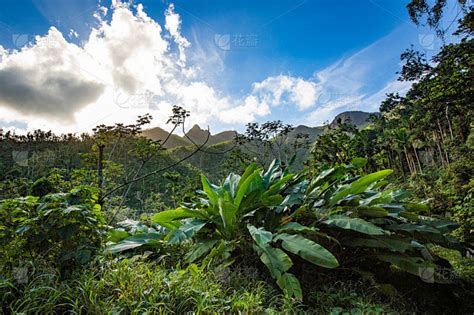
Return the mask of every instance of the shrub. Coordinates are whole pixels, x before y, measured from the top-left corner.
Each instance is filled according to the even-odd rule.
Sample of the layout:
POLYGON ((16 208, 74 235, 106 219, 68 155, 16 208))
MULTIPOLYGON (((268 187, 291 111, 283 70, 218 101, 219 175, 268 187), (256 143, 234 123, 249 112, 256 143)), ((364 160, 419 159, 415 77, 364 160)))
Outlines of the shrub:
POLYGON ((89 261, 93 255, 100 247, 102 242, 103 228, 104 223, 100 207, 97 203, 97 195, 94 189, 90 187, 80 187, 72 190, 68 193, 49 194, 40 198, 29 196, 24 198, 8 199, 0 202, 0 217, 2 224, 0 228, 0 240, 3 245, 3 264, 9 263, 14 266, 25 260, 35 261, 39 259, 48 261, 54 266, 58 267, 64 275, 76 266, 81 265, 89 261))
POLYGON ((324 171, 310 179, 304 172, 296 175, 282 169, 276 161, 265 171, 253 164, 248 167, 242 176, 230 174, 221 185, 212 185, 203 175, 202 180, 203 190, 194 202, 185 204, 174 210, 163 211, 153 216, 152 220, 168 230, 166 236, 162 233, 142 233, 135 235, 124 234, 112 248, 120 247, 124 250, 152 244, 159 248, 162 243, 178 244, 189 239, 194 239, 194 245, 185 257, 188 264, 199 260, 203 266, 227 266, 235 262, 250 261, 252 256, 249 250, 253 249, 283 292, 290 297, 302 298, 302 290, 298 278, 291 272, 296 256, 319 267, 334 268, 340 264, 366 275, 370 275, 374 267, 385 269, 390 266, 418 276, 428 282, 447 282, 444 274, 449 263, 432 252, 426 245, 435 244, 450 248, 462 249, 459 243, 448 235, 457 225, 447 221, 424 216, 427 209, 426 205, 409 202, 404 191, 388 189, 386 179, 393 171, 384 170, 363 176, 351 175, 366 164, 366 159, 355 159, 351 165, 341 165, 324 171))

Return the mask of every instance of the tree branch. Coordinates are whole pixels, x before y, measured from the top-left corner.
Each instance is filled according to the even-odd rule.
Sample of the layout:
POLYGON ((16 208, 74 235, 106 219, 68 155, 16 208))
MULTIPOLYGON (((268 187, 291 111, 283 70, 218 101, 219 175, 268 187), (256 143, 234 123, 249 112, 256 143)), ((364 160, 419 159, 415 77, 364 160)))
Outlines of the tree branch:
POLYGON ((178 165, 190 158, 202 149, 207 143, 209 139, 210 132, 209 131, 205 142, 201 145, 195 150, 181 159, 169 165, 162 168, 133 179, 129 181, 123 183, 103 194, 99 201, 103 201, 106 197, 112 194, 118 190, 126 186, 138 181, 159 173, 165 171, 178 165))

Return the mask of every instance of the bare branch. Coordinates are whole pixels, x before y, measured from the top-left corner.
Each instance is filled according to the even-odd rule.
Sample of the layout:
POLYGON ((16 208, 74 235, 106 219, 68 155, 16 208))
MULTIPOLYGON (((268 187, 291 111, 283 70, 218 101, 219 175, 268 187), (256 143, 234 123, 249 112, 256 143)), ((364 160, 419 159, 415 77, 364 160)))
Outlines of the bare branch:
POLYGON ((167 170, 172 168, 180 164, 186 160, 190 158, 202 149, 207 143, 208 142, 210 133, 208 133, 206 140, 206 141, 195 150, 181 159, 167 166, 149 173, 145 174, 141 176, 125 182, 119 185, 105 193, 101 196, 100 201, 102 201, 108 196, 112 194, 118 190, 126 186, 138 181, 167 170))

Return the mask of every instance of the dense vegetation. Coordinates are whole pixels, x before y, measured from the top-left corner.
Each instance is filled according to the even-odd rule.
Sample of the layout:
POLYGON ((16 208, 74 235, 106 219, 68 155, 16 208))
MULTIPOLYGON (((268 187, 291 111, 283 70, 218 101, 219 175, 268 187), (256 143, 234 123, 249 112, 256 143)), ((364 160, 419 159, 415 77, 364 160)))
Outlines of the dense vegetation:
MULTIPOLYGON (((474 212, 474 139, 472 70, 473 66, 472 9, 460 23, 458 42, 446 45, 429 61, 420 53, 410 49, 403 54, 400 80, 414 82, 406 95, 390 94, 366 124, 356 126, 344 119, 317 129, 294 128, 280 121, 248 124, 246 132, 235 136, 235 141, 209 142, 210 133, 203 132, 204 138, 196 141, 187 136, 183 126, 190 113, 176 105, 168 122, 173 132, 182 127, 184 139, 167 133, 158 140, 151 140, 143 129, 153 119, 147 114, 131 125, 97 126, 91 134, 59 136, 39 130, 22 136, 9 132, 0 135, 0 294, 2 313, 201 313, 284 313, 349 314, 474 312, 474 264, 472 258, 474 212), (171 148, 169 141, 186 145, 171 148)), ((416 23, 427 13, 431 27, 437 28, 445 3, 439 0, 432 9, 423 1, 411 1, 409 11, 416 23)))

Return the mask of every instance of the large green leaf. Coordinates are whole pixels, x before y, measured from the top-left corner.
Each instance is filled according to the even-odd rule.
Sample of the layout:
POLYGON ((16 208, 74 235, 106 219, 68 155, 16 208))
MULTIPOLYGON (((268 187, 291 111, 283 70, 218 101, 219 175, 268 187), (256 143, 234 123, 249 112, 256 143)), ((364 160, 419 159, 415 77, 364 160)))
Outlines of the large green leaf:
POLYGON ((186 261, 190 262, 190 263, 195 261, 200 258, 211 250, 217 242, 217 240, 208 240, 197 244, 195 246, 191 251, 187 253, 185 257, 186 261))
POLYGON ((320 245, 300 235, 282 233, 277 236, 275 240, 282 240, 282 247, 286 250, 294 254, 298 255, 304 259, 316 265, 328 268, 334 268, 339 266, 337 259, 326 249, 320 245))
POLYGON ((343 229, 348 229, 362 233, 370 235, 383 235, 385 234, 383 229, 365 220, 358 218, 352 218, 344 216, 335 216, 322 222, 329 225, 336 226, 343 229))
POLYGON ((237 190, 238 184, 240 180, 240 176, 233 173, 231 173, 225 180, 223 184, 223 188, 230 194, 231 198, 235 198, 235 194, 237 190))
POLYGON ((281 164, 279 160, 273 160, 268 169, 263 175, 262 178, 264 186, 267 187, 278 177, 281 176, 280 166, 281 164))
POLYGON ((250 234, 258 246, 262 247, 271 242, 273 236, 271 232, 267 231, 262 228, 257 229, 255 226, 249 224, 248 223, 247 228, 248 229, 250 234))
MULTIPOLYGON (((239 208, 241 203, 244 196, 252 191, 251 187, 253 182, 255 181, 255 179, 260 177, 258 168, 253 173, 246 177, 241 186, 239 182, 239 184, 235 199, 234 200, 234 205, 238 208, 239 208)), ((241 181, 245 178, 243 177, 242 176, 241 181)))
POLYGON ((170 244, 176 244, 181 242, 192 237, 193 235, 206 225, 207 222, 195 219, 185 223, 178 228, 174 230, 168 235, 167 239, 170 244))
POLYGON ((384 178, 393 173, 393 170, 389 169, 385 169, 387 170, 383 170, 366 175, 351 183, 352 193, 360 193, 366 190, 369 185, 384 178))
POLYGON ((273 183, 265 192, 263 195, 264 196, 269 196, 274 194, 279 193, 282 188, 287 182, 293 178, 294 178, 294 175, 292 174, 287 174, 282 178, 273 183))
POLYGON ((293 264, 289 256, 279 248, 274 248, 268 245, 260 246, 259 248, 261 251, 260 259, 266 266, 270 272, 271 276, 276 279, 277 279, 293 265, 293 264))
POLYGON ((261 201, 263 206, 270 207, 272 207, 280 205, 284 200, 284 199, 281 195, 277 194, 276 195, 268 196, 262 196, 261 201))
POLYGON ((201 175, 201 179, 203 187, 204 192, 205 192, 209 199, 210 204, 213 206, 217 206, 219 198, 219 194, 216 191, 212 186, 204 175, 201 175))
POLYGON ((412 274, 420 277, 423 281, 428 282, 447 283, 452 282, 446 276, 440 277, 435 264, 429 261, 423 259, 419 257, 415 257, 394 255, 378 255, 377 258, 381 260, 389 263, 397 267, 402 270, 412 274))
POLYGON ((409 240, 403 240, 384 238, 365 239, 363 238, 354 238, 344 242, 344 244, 355 247, 362 247, 377 248, 388 249, 392 251, 398 252, 402 252, 409 251, 413 250, 414 248, 409 240))
POLYGON ((387 229, 394 230, 400 230, 412 233, 415 232, 423 233, 427 233, 440 234, 440 231, 434 227, 426 225, 422 225, 406 223, 407 224, 394 224, 387 227, 387 229))
POLYGON ((294 297, 300 300, 303 298, 303 295, 299 280, 292 274, 290 273, 284 273, 277 279, 277 283, 279 286, 284 292, 288 297, 294 297))
POLYGON ((394 172, 392 170, 388 169, 366 175, 358 179, 347 186, 347 187, 340 190, 333 195, 330 200, 330 205, 334 205, 345 197, 351 194, 358 194, 363 192, 367 189, 369 185, 375 182, 384 178, 394 172))
POLYGON ((236 216, 237 208, 231 201, 225 200, 221 198, 218 202, 219 208, 219 212, 222 222, 224 229, 228 230, 229 229, 233 228, 236 223, 236 216))
POLYGON ((375 218, 378 217, 385 217, 389 214, 387 210, 381 207, 373 206, 368 207, 370 206, 364 207, 357 207, 357 213, 360 215, 358 216, 375 218))
POLYGON ((130 235, 127 231, 115 229, 116 230, 111 230, 109 233, 109 241, 116 243, 130 236, 130 235))
POLYGON ((193 210, 185 209, 180 207, 173 210, 168 210, 160 212, 152 216, 151 219, 154 222, 169 229, 173 230, 179 227, 182 223, 178 222, 182 219, 190 218, 205 219, 207 218, 202 211, 197 210, 193 210))
POLYGON ((355 157, 357 158, 352 159, 351 164, 356 168, 361 168, 365 166, 367 164, 368 160, 365 158, 359 157, 355 157))
POLYGON ((290 232, 305 233, 309 233, 318 231, 318 229, 317 228, 304 226, 297 222, 289 222, 277 228, 278 233, 279 232, 290 232))
POLYGON ((251 176, 258 168, 258 167, 256 163, 251 163, 246 169, 240 178, 239 182, 236 189, 236 194, 240 189, 241 187, 250 175, 251 176))
POLYGON ((126 238, 119 242, 108 247, 105 251, 112 253, 116 253, 135 248, 148 244, 152 243, 162 238, 163 234, 151 233, 146 234, 139 234, 126 238))

